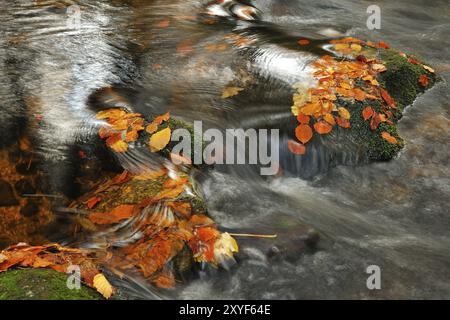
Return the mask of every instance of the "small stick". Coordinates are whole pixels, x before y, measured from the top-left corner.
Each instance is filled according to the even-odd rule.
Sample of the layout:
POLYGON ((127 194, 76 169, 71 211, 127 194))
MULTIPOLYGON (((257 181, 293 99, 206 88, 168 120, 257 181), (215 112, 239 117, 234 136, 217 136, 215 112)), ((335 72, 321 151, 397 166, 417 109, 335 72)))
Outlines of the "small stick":
POLYGON ((238 233, 230 233, 228 234, 232 236, 243 237, 247 237, 264 238, 275 238, 278 236, 275 234, 270 235, 256 234, 238 233))
POLYGON ((59 198, 63 199, 64 198, 63 196, 48 194, 22 194, 22 196, 27 197, 42 197, 55 198, 59 198))

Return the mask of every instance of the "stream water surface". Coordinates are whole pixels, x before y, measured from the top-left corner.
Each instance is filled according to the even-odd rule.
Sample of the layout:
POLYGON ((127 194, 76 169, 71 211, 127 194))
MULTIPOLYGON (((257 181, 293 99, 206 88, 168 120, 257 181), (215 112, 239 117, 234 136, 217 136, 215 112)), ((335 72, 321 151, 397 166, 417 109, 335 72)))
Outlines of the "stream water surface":
POLYGON ((436 69, 442 80, 407 108, 398 126, 400 134, 405 140, 405 149, 390 162, 369 163, 366 158, 350 149, 344 151, 338 160, 332 162, 323 150, 312 148, 307 159, 301 163, 281 152, 283 173, 273 177, 262 177, 250 167, 240 166, 206 171, 199 180, 199 187, 206 200, 211 217, 224 229, 263 233, 277 233, 288 253, 275 257, 266 253, 279 242, 269 239, 242 241, 239 263, 229 271, 209 270, 167 294, 160 295, 138 280, 122 284, 133 298, 225 299, 406 298, 450 298, 450 108, 450 61, 450 6, 447 0, 359 1, 256 0, 252 4, 261 11, 260 21, 226 20, 199 22, 196 12, 205 6, 206 2, 189 0, 13 1, 0 2, 0 117, 2 146, 17 138, 20 131, 39 117, 39 126, 30 131, 39 143, 36 147, 54 189, 76 194, 68 180, 73 180, 73 147, 91 141, 97 130, 92 101, 102 98, 102 88, 111 88, 126 100, 133 110, 146 114, 170 111, 173 116, 189 121, 202 120, 206 127, 223 128, 273 127, 291 117, 292 83, 309 81, 308 63, 323 52, 319 44, 331 34, 341 34, 387 42, 394 48, 417 55, 436 69), (244 84, 248 75, 241 70, 251 70, 258 84, 256 90, 236 99, 220 99, 223 89, 236 77, 244 84), (320 240, 314 250, 304 251, 296 243, 305 223, 319 232, 320 240), (381 30, 368 30, 366 8, 374 3, 381 7, 381 30), (366 267, 377 264, 381 270, 381 290, 368 290, 366 267), (250 49, 229 46, 224 39, 231 33, 244 35, 255 43, 250 49), (80 11, 75 29, 69 24, 70 7, 80 11), (299 47, 294 40, 302 38, 312 39, 310 46, 299 47))

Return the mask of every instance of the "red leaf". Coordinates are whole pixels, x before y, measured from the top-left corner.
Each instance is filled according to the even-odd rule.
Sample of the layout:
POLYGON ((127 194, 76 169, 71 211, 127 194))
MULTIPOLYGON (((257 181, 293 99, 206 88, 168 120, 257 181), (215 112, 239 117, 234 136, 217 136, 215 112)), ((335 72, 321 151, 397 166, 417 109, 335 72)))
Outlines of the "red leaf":
POLYGON ((89 209, 92 209, 97 203, 101 201, 101 198, 99 197, 93 197, 89 199, 88 199, 86 204, 89 209))
POLYGON ((427 76, 423 74, 419 77, 419 83, 422 85, 420 86, 427 87, 429 83, 429 80, 427 76))
POLYGON ((374 112, 371 106, 367 106, 362 112, 362 117, 363 115, 364 120, 367 120, 373 116, 374 112))
POLYGON ((373 130, 377 129, 379 124, 380 124, 381 120, 381 119, 378 113, 376 112, 374 112, 374 113, 371 120, 370 125, 371 130, 373 130))
POLYGON ((381 95, 382 97, 389 106, 393 108, 396 108, 396 105, 393 98, 391 97, 387 91, 381 88, 380 89, 381 95))

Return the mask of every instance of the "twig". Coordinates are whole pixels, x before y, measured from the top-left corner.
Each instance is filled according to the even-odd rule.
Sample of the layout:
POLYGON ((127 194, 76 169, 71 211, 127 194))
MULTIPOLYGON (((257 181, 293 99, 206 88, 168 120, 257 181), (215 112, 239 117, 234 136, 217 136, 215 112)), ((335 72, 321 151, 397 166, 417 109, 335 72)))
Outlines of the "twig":
POLYGON ((268 235, 260 234, 256 234, 238 233, 229 233, 229 235, 239 237, 247 237, 264 238, 275 238, 278 236, 275 234, 268 235))
POLYGON ((48 194, 22 194, 22 196, 27 197, 42 197, 55 198, 59 198, 63 199, 64 198, 63 196, 48 194))

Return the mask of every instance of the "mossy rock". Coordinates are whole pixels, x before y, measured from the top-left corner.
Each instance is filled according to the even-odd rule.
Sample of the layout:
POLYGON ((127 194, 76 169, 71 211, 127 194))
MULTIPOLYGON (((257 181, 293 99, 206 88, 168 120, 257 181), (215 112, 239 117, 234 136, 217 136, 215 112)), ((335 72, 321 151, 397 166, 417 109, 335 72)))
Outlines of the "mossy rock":
POLYGON ((102 299, 101 295, 91 288, 82 285, 80 289, 74 289, 72 290, 67 287, 67 275, 48 269, 18 269, 4 272, 0 274, 0 300, 97 300, 102 299))

